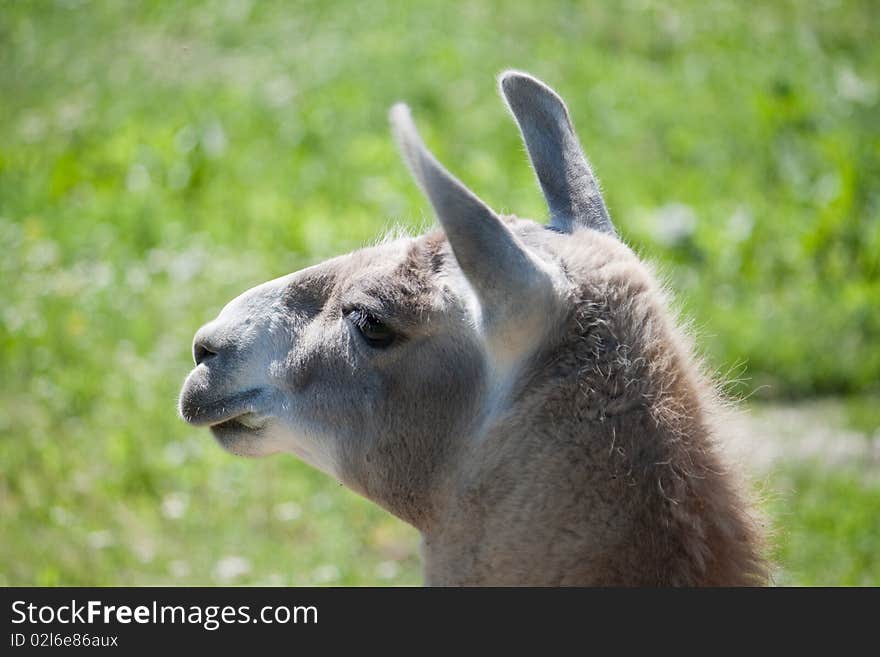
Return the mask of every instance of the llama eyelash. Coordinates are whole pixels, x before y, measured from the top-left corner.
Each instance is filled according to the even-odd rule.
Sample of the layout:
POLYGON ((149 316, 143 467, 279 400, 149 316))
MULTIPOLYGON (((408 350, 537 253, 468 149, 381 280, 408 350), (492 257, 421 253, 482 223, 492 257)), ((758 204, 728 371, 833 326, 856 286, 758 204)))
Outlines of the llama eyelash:
POLYGON ((370 311, 360 308, 354 308, 343 314, 356 327, 360 334, 368 345, 374 348, 383 349, 387 348, 398 341, 399 337, 397 333, 385 323, 370 312, 370 311))

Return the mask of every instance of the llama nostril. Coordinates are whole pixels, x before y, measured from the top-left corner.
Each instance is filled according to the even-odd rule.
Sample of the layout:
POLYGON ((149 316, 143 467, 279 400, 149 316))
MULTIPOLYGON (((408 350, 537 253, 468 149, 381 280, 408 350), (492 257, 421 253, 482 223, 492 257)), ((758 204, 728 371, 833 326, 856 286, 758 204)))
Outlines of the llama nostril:
POLYGON ((193 357, 196 365, 199 365, 209 358, 217 354, 216 350, 208 346, 205 342, 198 341, 193 344, 193 357))

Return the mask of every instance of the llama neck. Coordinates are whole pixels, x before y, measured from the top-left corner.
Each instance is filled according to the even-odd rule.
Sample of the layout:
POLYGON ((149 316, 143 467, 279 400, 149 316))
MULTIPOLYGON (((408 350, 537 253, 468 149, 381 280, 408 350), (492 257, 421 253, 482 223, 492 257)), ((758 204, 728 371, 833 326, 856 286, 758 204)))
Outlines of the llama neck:
POLYGON ((587 413, 558 415, 558 405, 545 399, 524 405, 497 423, 487 435, 463 452, 458 474, 441 495, 450 502, 438 510, 435 520, 423 530, 426 582, 443 585, 729 585, 762 583, 766 577, 759 553, 757 532, 744 495, 712 448, 709 429, 703 421, 693 421, 688 435, 659 428, 650 408, 633 408, 618 415, 594 417, 587 413))

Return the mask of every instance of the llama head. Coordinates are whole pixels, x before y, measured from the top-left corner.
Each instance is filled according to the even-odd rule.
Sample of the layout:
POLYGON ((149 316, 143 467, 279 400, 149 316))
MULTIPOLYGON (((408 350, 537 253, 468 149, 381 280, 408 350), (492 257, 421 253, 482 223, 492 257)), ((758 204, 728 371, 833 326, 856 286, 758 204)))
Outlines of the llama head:
POLYGON ((522 369, 564 329, 571 314, 573 285, 560 252, 575 233, 590 235, 576 246, 631 254, 616 237, 594 177, 577 140, 565 105, 553 91, 527 74, 509 72, 500 76, 501 91, 520 128, 534 169, 549 206, 550 225, 499 216, 439 164, 420 139, 405 105, 394 105, 390 114, 393 131, 406 163, 436 212, 441 230, 413 238, 403 238, 345 255, 253 288, 232 301, 194 336, 193 352, 196 365, 183 386, 179 404, 181 416, 192 425, 209 427, 220 444, 233 453, 253 456, 288 450, 415 524, 432 508, 429 491, 464 442, 485 431, 509 404, 522 369))

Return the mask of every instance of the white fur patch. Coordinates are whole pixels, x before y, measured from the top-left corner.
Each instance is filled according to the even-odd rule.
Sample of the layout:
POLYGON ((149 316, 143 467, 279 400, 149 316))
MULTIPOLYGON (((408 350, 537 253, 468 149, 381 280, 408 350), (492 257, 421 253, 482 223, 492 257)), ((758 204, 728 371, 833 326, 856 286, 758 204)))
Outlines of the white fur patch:
POLYGON ((314 433, 290 427, 285 419, 280 423, 274 423, 268 428, 264 437, 268 444, 276 448, 274 451, 278 451, 292 453, 309 465, 334 478, 339 479, 339 463, 334 449, 335 442, 328 437, 315 435, 314 433))

